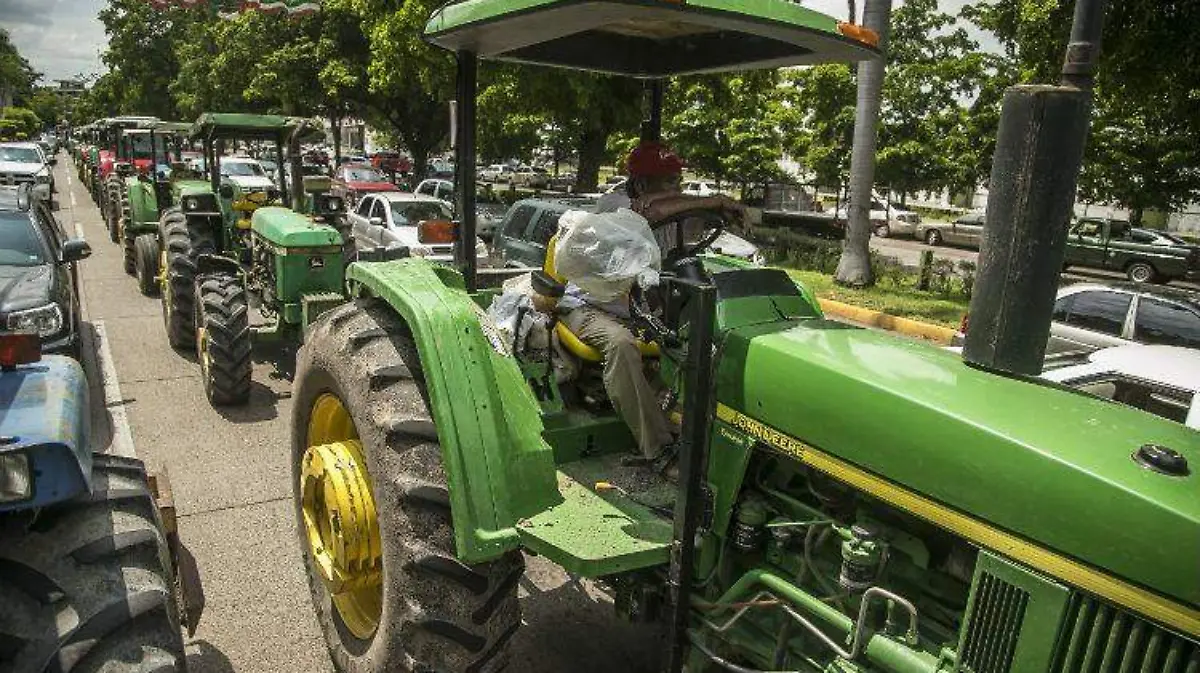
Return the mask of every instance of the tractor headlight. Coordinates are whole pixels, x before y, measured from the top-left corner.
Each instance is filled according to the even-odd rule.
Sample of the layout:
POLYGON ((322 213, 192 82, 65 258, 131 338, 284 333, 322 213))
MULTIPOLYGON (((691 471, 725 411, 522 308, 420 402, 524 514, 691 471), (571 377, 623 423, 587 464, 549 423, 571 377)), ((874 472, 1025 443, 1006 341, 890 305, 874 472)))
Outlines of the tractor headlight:
POLYGON ((217 208, 215 196, 211 194, 196 194, 183 197, 180 202, 181 207, 184 212, 215 212, 217 208))
POLYGON ((7 330, 17 332, 35 332, 42 338, 50 337, 60 332, 63 327, 63 316, 61 310, 57 304, 49 304, 36 308, 11 312, 7 319, 7 330))
POLYGON ((0 503, 20 501, 27 499, 32 495, 32 482, 27 455, 23 452, 13 452, 11 453, 0 454, 0 503))

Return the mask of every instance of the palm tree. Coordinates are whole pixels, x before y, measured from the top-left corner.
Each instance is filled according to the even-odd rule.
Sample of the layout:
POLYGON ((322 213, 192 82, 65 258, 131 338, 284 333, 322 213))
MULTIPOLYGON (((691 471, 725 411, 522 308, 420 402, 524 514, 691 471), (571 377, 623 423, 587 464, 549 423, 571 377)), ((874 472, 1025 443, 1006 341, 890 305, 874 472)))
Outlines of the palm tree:
POLYGON ((883 54, 880 59, 860 62, 858 66, 857 100, 849 183, 849 202, 847 210, 847 231, 835 276, 836 283, 857 287, 873 285, 874 279, 870 265, 869 244, 872 229, 869 217, 874 177, 877 128, 881 106, 886 54, 886 46, 890 19, 892 0, 866 0, 863 12, 863 25, 879 34, 879 47, 883 54))

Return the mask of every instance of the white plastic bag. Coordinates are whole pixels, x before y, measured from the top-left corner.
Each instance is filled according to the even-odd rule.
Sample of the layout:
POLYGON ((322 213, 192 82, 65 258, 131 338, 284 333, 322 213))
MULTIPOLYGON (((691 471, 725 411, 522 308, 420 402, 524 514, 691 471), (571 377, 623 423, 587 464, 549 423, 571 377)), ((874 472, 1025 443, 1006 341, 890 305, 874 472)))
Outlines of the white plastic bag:
POLYGON ((636 279, 647 270, 659 270, 661 263, 660 248, 645 218, 630 210, 622 208, 610 213, 591 213, 583 211, 568 211, 560 217, 560 230, 555 249, 555 266, 558 273, 572 282, 591 297, 601 302, 614 301, 626 295, 636 279))

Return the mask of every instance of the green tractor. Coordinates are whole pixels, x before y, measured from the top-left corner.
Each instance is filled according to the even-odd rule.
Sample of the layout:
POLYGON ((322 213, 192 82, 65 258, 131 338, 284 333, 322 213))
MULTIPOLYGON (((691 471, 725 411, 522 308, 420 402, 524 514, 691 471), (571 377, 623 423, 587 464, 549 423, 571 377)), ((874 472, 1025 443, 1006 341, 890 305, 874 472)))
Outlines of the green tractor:
POLYGON ((154 162, 145 149, 124 141, 125 130, 143 128, 159 121, 153 117, 126 116, 102 119, 96 122, 93 174, 89 182, 93 196, 104 220, 110 239, 114 242, 118 241, 117 224, 122 186, 125 177, 139 172, 152 170, 154 162))
MULTIPOLYGON (((346 275, 352 301, 327 312, 310 327, 298 356, 291 427, 294 503, 302 554, 317 618, 336 670, 349 673, 404 670, 456 673, 498 671, 521 618, 517 595, 526 551, 581 577, 600 579, 623 617, 668 629, 665 650, 669 673, 796 671, 811 673, 994 673, 1126 671, 1194 673, 1200 669, 1200 435, 1182 425, 1039 381, 970 367, 954 353, 825 319, 812 295, 779 269, 747 267, 706 249, 727 224, 720 213, 695 211, 650 224, 676 242, 664 255, 662 286, 648 291, 662 312, 634 312, 659 354, 645 364, 682 408, 678 473, 631 465, 634 438, 601 394, 599 355, 558 323, 552 330, 580 367, 572 378, 555 376, 554 355, 516 346, 484 313, 496 293, 475 288, 471 191, 460 190, 459 272, 418 258, 350 264, 346 275)), ((441 6, 427 22, 426 39, 457 54, 457 186, 473 185, 476 59, 510 60, 650 78, 649 137, 657 138, 663 79, 675 75, 876 58, 871 33, 785 0, 678 3, 479 0, 441 6)), ((532 283, 553 295, 553 263, 532 283)))
POLYGON ((147 156, 136 170, 119 170, 120 183, 112 205, 112 213, 115 220, 110 230, 122 244, 124 271, 137 278, 140 292, 151 297, 157 290, 159 252, 156 238, 159 222, 172 203, 173 185, 193 178, 188 168, 181 161, 181 151, 185 144, 184 139, 192 124, 176 122, 148 122, 137 128, 122 130, 119 143, 125 156, 147 156), (139 237, 147 237, 139 244, 139 237))
POLYGON ((242 404, 250 397, 252 341, 299 342, 304 327, 322 312, 343 301, 344 239, 340 229, 343 200, 329 194, 329 179, 304 179, 299 168, 301 141, 316 131, 306 120, 278 116, 216 113, 202 115, 192 128, 191 137, 203 143, 207 179, 172 181, 172 207, 162 216, 155 248, 161 250, 159 283, 164 321, 170 343, 177 348, 195 347, 202 371, 207 399, 215 405, 242 404), (224 145, 236 141, 272 144, 280 157, 287 146, 293 184, 286 185, 283 161, 275 179, 248 184, 222 172, 224 145), (264 324, 251 326, 249 312, 252 304, 266 320, 264 324))

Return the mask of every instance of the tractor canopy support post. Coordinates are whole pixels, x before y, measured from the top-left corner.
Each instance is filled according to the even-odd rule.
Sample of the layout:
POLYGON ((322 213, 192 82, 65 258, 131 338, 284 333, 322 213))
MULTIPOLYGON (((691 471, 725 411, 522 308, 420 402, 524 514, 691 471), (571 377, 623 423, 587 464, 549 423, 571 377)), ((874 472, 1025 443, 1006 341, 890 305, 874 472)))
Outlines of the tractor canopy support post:
POLYGON ((463 274, 466 290, 473 293, 477 288, 475 243, 476 239, 476 202, 475 183, 476 179, 475 158, 477 56, 473 51, 461 50, 456 53, 457 69, 456 128, 455 144, 456 148, 455 179, 457 195, 456 207, 460 222, 455 248, 456 264, 463 274))
POLYGON ((648 116, 643 125, 641 141, 661 141, 662 135, 662 111, 665 87, 665 79, 652 79, 647 82, 649 105, 648 116))
MULTIPOLYGON (((285 169, 284 148, 283 137, 277 136, 274 143, 276 159, 277 179, 281 187, 281 196, 285 207, 291 208, 293 201, 293 193, 299 194, 295 191, 294 186, 288 186, 285 169)), ((292 151, 292 143, 289 143, 287 157, 287 161, 292 161, 294 154, 292 151)), ((293 176, 300 173, 299 166, 293 164, 293 176)))
POLYGON ((1063 65, 1061 86, 1029 85, 1011 87, 1005 94, 990 181, 989 197, 975 287, 970 306, 970 325, 962 354, 966 363, 1003 374, 1036 376, 1041 373, 1075 197, 1089 126, 1093 69, 1098 58, 1106 0, 1077 0, 1070 40, 1063 65))
POLYGON ((691 589, 695 565, 695 537, 704 508, 702 484, 705 477, 705 466, 713 404, 712 383, 713 324, 715 319, 716 289, 712 285, 673 280, 685 286, 684 291, 692 294, 692 309, 684 385, 686 393, 683 414, 682 441, 677 459, 679 470, 668 581, 670 615, 668 623, 668 646, 665 672, 682 673, 688 649, 687 631, 689 620, 691 589))

